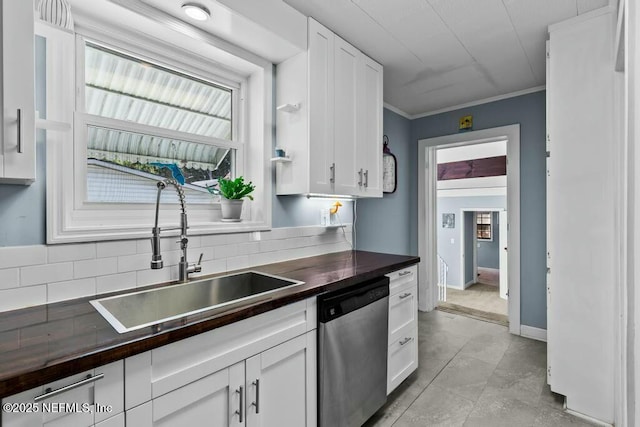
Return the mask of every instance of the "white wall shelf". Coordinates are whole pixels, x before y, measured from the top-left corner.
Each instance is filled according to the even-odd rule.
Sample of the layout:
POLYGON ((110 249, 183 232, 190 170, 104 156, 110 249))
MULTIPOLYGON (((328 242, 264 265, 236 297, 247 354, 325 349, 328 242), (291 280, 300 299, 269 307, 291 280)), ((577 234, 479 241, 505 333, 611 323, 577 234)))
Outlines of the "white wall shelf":
POLYGON ((277 107, 277 111, 282 111, 288 113, 292 113, 296 112, 300 110, 300 104, 296 103, 297 104, 292 104, 286 103, 288 104, 283 104, 277 107))
POLYGON ((275 157, 270 159, 271 162, 274 163, 288 163, 292 161, 292 159, 288 156, 284 157, 275 157))

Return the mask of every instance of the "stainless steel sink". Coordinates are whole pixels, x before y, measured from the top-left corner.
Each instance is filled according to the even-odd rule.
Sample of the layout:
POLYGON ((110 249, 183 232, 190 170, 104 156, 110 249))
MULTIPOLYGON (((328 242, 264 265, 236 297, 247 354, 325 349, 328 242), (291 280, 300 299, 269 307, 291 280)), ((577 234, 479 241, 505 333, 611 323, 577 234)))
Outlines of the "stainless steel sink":
POLYGON ((251 303, 263 298, 268 294, 278 290, 303 284, 302 282, 256 272, 250 271, 242 273, 197 281, 98 299, 90 301, 93 306, 119 333, 123 333, 143 328, 208 310, 222 309, 226 310, 239 305, 251 303))

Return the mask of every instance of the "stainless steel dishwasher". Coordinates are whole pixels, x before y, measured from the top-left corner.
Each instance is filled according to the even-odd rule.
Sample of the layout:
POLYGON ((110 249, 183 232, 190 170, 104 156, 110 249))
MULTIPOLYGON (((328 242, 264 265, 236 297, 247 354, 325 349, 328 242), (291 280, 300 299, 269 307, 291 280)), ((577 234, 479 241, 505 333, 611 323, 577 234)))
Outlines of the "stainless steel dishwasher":
POLYGON ((319 362, 318 371, 319 403, 318 414, 320 427, 359 427, 379 409, 386 401, 388 336, 388 314, 389 280, 386 276, 346 290, 322 295, 318 297, 319 345, 319 362))

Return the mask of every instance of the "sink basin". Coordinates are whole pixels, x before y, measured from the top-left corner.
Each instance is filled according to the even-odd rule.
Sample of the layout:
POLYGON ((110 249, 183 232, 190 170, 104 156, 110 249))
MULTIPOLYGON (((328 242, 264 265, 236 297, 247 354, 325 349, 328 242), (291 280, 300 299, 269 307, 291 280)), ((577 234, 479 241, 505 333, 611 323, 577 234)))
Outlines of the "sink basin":
POLYGON ((251 271, 242 273, 197 281, 98 299, 90 301, 93 306, 119 333, 123 333, 143 328, 208 310, 213 310, 221 308, 228 309, 239 305, 251 303, 263 298, 268 294, 278 290, 303 284, 302 282, 256 272, 251 271))

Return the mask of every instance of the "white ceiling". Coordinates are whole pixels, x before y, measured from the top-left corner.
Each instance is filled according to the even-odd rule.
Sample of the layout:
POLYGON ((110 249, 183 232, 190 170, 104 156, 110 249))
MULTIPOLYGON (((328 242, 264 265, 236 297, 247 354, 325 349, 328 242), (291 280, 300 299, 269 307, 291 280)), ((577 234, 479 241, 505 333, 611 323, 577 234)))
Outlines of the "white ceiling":
POLYGON ((336 0, 283 0, 305 15, 311 16, 376 60, 384 66, 384 101, 410 115, 437 111, 480 100, 540 87, 545 84, 545 46, 547 26, 609 4, 609 0, 336 0))

